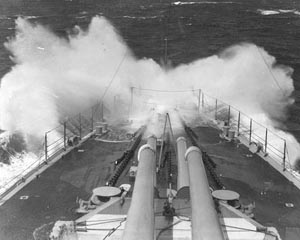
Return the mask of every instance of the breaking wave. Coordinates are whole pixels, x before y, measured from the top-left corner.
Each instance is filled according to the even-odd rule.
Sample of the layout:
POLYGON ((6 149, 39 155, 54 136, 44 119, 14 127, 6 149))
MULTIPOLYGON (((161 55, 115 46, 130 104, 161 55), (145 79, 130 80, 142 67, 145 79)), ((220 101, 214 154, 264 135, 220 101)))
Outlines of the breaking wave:
MULTIPOLYGON (((292 165, 300 155, 300 145, 293 136, 278 129, 284 121, 287 109, 293 102, 291 95, 294 90, 291 68, 276 64, 276 59, 267 53, 264 49, 252 44, 245 43, 230 47, 221 53, 189 63, 166 69, 151 59, 137 59, 131 52, 114 27, 103 17, 94 17, 91 21, 89 28, 85 31, 76 26, 67 38, 59 37, 45 27, 38 24, 34 24, 23 18, 17 18, 16 23, 16 36, 8 40, 5 46, 10 52, 15 65, 1 80, 0 97, 0 129, 4 129, 8 134, 20 133, 26 142, 29 153, 23 153, 22 157, 12 160, 11 167, 3 164, 0 170, 0 176, 7 176, 17 174, 16 170, 25 169, 38 160, 38 156, 30 151, 37 143, 42 144, 45 132, 56 127, 61 119, 79 112, 95 103, 106 91, 105 104, 111 107, 114 96, 120 95, 127 105, 130 101, 130 90, 131 86, 153 89, 167 89, 171 90, 186 89, 202 89, 207 93, 220 99, 244 111, 247 115, 275 131, 281 136, 286 137, 292 165)), ((145 108, 144 102, 151 103, 158 103, 165 109, 184 103, 189 106, 196 106, 196 101, 195 95, 178 93, 164 95, 156 93, 138 97, 140 105, 137 109, 145 108)), ((5 182, 5 177, 1 177, 0 181, 5 182)), ((176 2, 179 6, 182 2, 176 2)))
POLYGON ((257 12, 258 12, 262 15, 271 15, 286 14, 291 13, 296 15, 300 15, 300 12, 298 10, 294 9, 286 9, 270 10, 258 9, 257 12))
POLYGON ((208 1, 192 2, 186 2, 176 1, 178 2, 173 2, 170 4, 176 6, 183 5, 187 5, 202 4, 232 4, 235 2, 227 1, 208 1))

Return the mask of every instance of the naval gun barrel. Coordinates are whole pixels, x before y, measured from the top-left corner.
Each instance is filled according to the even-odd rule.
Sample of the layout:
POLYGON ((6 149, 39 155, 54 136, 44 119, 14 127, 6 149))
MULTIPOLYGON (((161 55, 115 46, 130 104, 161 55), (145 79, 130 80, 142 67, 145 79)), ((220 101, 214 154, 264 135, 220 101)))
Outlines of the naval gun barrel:
POLYGON ((193 146, 193 147, 188 148, 185 155, 188 165, 190 184, 191 210, 192 208, 192 240, 224 240, 224 238, 213 200, 211 194, 204 166, 202 159, 202 154, 199 148, 193 146))
POLYGON ((177 191, 184 187, 188 187, 189 185, 189 179, 187 162, 185 160, 185 155, 187 148, 186 139, 183 137, 179 137, 177 140, 177 154, 178 168, 177 187, 177 191))
MULTIPOLYGON (((156 162, 157 146, 157 139, 155 135, 150 135, 152 136, 149 136, 147 140, 147 144, 151 146, 150 147, 154 150, 155 154, 155 159, 154 161, 156 162)), ((156 172, 155 170, 154 183, 154 187, 158 186, 157 185, 156 176, 156 172)))
POLYGON ((155 166, 156 155, 155 150, 150 144, 143 145, 143 146, 139 149, 138 158, 138 168, 135 183, 131 204, 127 215, 127 219, 125 229, 123 235, 123 240, 138 240, 142 239, 147 240, 154 240, 154 188, 155 166))

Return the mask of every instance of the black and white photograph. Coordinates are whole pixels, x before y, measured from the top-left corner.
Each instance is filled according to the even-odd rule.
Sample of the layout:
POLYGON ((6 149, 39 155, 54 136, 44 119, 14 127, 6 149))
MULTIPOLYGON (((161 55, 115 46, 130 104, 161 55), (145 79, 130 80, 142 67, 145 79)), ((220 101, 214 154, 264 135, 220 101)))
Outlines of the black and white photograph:
POLYGON ((0 0, 0 240, 300 240, 300 0, 51 0, 0 0))

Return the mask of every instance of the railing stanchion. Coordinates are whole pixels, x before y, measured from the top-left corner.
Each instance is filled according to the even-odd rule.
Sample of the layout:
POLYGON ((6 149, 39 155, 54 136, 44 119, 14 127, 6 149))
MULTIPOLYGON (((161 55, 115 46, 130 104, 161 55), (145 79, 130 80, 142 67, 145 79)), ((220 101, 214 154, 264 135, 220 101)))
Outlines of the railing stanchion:
POLYGON ((252 131, 252 117, 250 120, 250 126, 249 139, 249 145, 251 143, 252 131))
POLYGON ((49 132, 46 132, 45 135, 44 143, 45 147, 44 145, 45 155, 45 159, 46 163, 48 159, 48 150, 47 146, 48 148, 47 143, 48 145, 47 140, 47 133, 49 132))
POLYGON ((217 114, 218 102, 216 98, 215 103, 215 120, 217 120, 217 114))
POLYGON ((268 130, 266 127, 265 138, 265 147, 264 151, 266 154, 267 150, 268 138, 268 130))
POLYGON ((104 120, 104 104, 102 100, 101 105, 101 122, 105 121, 104 120))
POLYGON ((287 170, 286 169, 286 140, 284 140, 284 148, 283 152, 284 150, 283 155, 283 171, 287 170))
POLYGON ((81 113, 79 113, 79 135, 80 141, 82 138, 82 128, 81 117, 81 113))
POLYGON ((204 107, 204 95, 203 90, 201 96, 202 94, 201 102, 202 100, 202 111, 204 107))
POLYGON ((200 112, 200 103, 201 93, 201 89, 199 89, 198 92, 198 112, 200 112))
MULTIPOLYGON (((129 119, 132 113, 133 107, 133 99, 134 95, 133 97, 134 89, 134 87, 131 87, 130 90, 131 97, 130 99, 130 103, 128 117, 129 119)), ((103 115, 103 109, 102 111, 102 117, 103 115)), ((102 104, 103 106, 103 101, 102 104)))
POLYGON ((230 126, 230 112, 231 108, 230 110, 230 105, 228 105, 228 126, 230 126))
POLYGON ((240 112, 239 110, 238 117, 238 123, 237 130, 237 134, 239 137, 240 123, 240 112))
POLYGON ((67 123, 65 120, 63 126, 64 130, 63 128, 64 136, 63 135, 64 140, 64 150, 66 150, 66 144, 67 140, 66 137, 67 139, 66 132, 66 127, 67 123))
POLYGON ((91 109, 91 133, 94 129, 94 115, 93 106, 91 109))

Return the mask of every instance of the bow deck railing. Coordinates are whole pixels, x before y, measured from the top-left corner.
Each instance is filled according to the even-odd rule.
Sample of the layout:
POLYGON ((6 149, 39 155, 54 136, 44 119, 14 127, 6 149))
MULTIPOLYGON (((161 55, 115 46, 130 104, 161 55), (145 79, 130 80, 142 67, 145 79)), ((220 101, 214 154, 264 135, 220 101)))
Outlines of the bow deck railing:
MULTIPOLYGON (((289 162, 287 144, 285 139, 281 137, 272 130, 262 125, 235 107, 205 93, 200 89, 194 90, 180 90, 180 92, 190 92, 193 96, 197 98, 196 103, 200 112, 219 122, 222 121, 226 122, 239 138, 245 143, 249 145, 256 144, 261 148, 265 156, 269 156, 277 162, 281 166, 283 171, 287 169, 292 170, 291 166, 289 162)), ((18 172, 11 178, 0 185, 0 200, 15 189, 19 185, 23 183, 40 169, 52 161, 70 148, 70 139, 83 139, 93 132, 96 123, 103 121, 103 105, 97 104, 83 112, 80 113, 73 117, 61 122, 59 126, 45 133, 43 146, 45 148, 36 161, 25 167, 26 168, 18 172)), ((131 93, 132 95, 129 110, 132 108, 134 88, 132 87, 131 93)), ((158 90, 137 88, 140 91, 158 91, 158 90)), ((169 95, 172 91, 168 90, 167 92, 169 95)), ((161 95, 164 91, 159 90, 161 95)))
POLYGON ((287 169, 287 168, 291 168, 288 157, 287 144, 285 139, 280 136, 272 130, 264 126, 252 118, 233 106, 224 102, 201 91, 199 103, 199 110, 204 114, 217 121, 221 121, 226 123, 230 129, 234 131, 236 136, 240 138, 245 143, 249 145, 256 144, 259 149, 263 151, 265 156, 269 156, 282 166, 283 171, 287 169))
MULTIPOLYGON (((97 122, 103 121, 103 106, 99 103, 98 103, 91 108, 90 108, 76 115, 61 122, 60 125, 53 129, 46 132, 44 136, 44 140, 43 147, 39 155, 34 162, 31 163, 23 169, 15 174, 16 175, 0 184, 0 203, 3 198, 15 189, 21 184, 26 182, 28 178, 32 177, 39 170, 46 165, 52 162, 54 159, 62 154, 72 147, 74 141, 79 141, 87 137, 94 131, 95 126, 97 122)), ((26 161, 23 163, 26 164, 26 161)))

